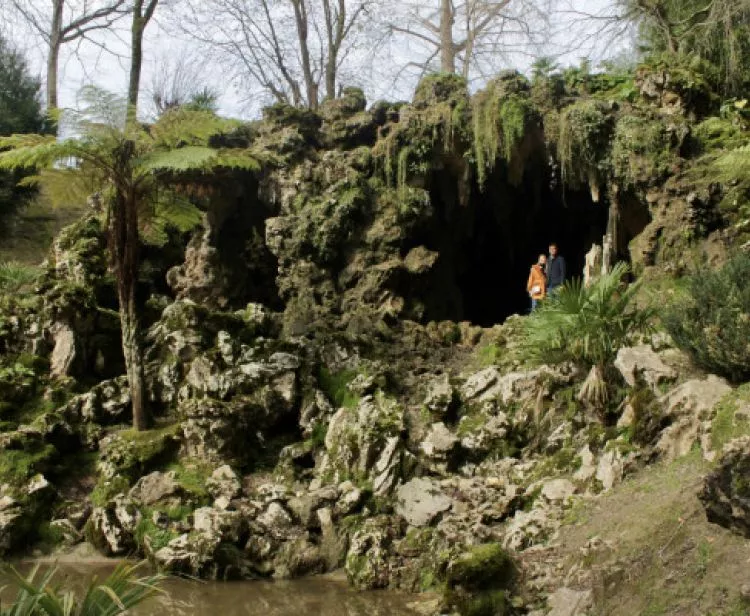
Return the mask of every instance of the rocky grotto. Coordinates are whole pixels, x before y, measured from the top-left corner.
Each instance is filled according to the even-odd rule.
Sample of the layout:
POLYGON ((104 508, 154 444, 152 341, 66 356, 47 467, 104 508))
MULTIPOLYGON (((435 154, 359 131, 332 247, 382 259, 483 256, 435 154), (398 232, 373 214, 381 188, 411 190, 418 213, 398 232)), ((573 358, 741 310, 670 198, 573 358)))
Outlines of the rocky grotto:
MULTIPOLYGON (((530 365, 520 354, 528 302, 525 284, 529 267, 552 240, 558 243, 572 274, 590 281, 625 260, 653 292, 662 294, 700 258, 718 266, 749 238, 728 203, 736 187, 715 178, 704 156, 719 119, 715 97, 703 82, 644 67, 625 98, 604 87, 575 90, 507 71, 471 96, 463 79, 449 75, 426 76, 410 103, 366 103, 361 90, 348 89, 313 113, 278 104, 265 110, 263 119, 216 138, 253 152, 262 163, 259 172, 233 171, 197 178, 190 197, 202 213, 198 224, 143 245, 137 296, 145 330, 146 388, 156 425, 146 432, 133 432, 113 276, 107 265, 105 221, 94 200, 86 214, 56 237, 35 290, 0 302, 0 552, 7 557, 43 552, 63 553, 86 541, 106 556, 144 558, 165 571, 208 579, 291 578, 340 570, 355 587, 426 593, 422 611, 434 614, 604 614, 609 585, 625 585, 634 561, 600 557, 613 547, 591 536, 579 555, 560 555, 560 537, 581 512, 657 466, 690 456, 712 460, 701 494, 710 520, 748 535, 748 440, 732 441, 725 455, 714 433, 730 407, 747 420, 747 390, 698 368, 659 330, 620 348, 609 379, 617 393, 604 410, 590 407, 577 396, 587 374, 571 362, 530 365)), ((740 597, 732 587, 721 605, 740 597)))

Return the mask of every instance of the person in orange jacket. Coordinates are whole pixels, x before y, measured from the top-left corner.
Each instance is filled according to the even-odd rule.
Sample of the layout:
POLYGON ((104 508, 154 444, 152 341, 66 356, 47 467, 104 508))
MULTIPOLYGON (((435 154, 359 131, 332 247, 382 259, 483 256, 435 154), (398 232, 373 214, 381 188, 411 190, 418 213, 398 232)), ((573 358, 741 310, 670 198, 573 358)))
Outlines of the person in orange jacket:
POLYGON ((531 298, 531 312, 535 310, 539 301, 543 300, 546 296, 547 282, 545 271, 546 255, 540 254, 536 264, 532 265, 530 274, 527 283, 527 290, 531 298))

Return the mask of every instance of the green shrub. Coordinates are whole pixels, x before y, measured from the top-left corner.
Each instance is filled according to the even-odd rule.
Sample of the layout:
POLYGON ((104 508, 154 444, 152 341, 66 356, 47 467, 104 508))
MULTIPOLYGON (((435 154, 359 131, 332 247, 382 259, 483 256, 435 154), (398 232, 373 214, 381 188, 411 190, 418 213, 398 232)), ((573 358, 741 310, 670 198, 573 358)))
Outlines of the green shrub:
POLYGON ((750 275, 750 255, 738 255, 718 271, 705 267, 691 277, 687 293, 664 312, 662 318, 665 327, 679 347, 688 353, 697 365, 707 370, 726 377, 733 381, 740 382, 750 378, 750 286, 748 282, 750 275))
POLYGON ((348 385, 357 375, 357 371, 353 370, 344 370, 333 373, 323 366, 319 371, 318 380, 321 388, 337 408, 343 407, 351 409, 356 407, 359 403, 360 397, 349 389, 348 385))
POLYGON ((648 330, 652 312, 648 309, 638 309, 632 301, 639 288, 639 282, 626 287, 622 281, 630 270, 626 264, 621 263, 587 287, 579 280, 569 281, 557 292, 551 296, 528 318, 522 351, 527 358, 538 363, 570 361, 587 366, 603 366, 612 363, 619 348, 628 344, 634 335, 648 330))
POLYGON ((39 566, 35 567, 26 578, 14 569, 8 570, 13 582, 18 588, 15 599, 10 607, 0 607, 0 616, 112 616, 129 613, 131 608, 142 603, 159 591, 158 586, 165 578, 160 575, 137 577, 137 566, 122 562, 107 578, 100 582, 95 578, 91 580, 81 597, 72 591, 64 590, 53 583, 57 570, 52 568, 39 576, 39 566))
POLYGON ((13 261, 0 263, 0 293, 16 294, 28 290, 30 286, 37 278, 41 273, 39 268, 25 264, 13 261))

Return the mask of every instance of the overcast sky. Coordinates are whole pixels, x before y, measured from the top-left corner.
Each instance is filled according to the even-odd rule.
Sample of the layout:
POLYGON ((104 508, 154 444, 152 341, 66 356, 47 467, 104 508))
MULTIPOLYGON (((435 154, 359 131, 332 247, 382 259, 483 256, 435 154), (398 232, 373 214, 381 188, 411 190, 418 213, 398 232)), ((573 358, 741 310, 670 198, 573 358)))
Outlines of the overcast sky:
MULTIPOLYGON (((155 73, 183 55, 202 65, 202 73, 207 85, 220 93, 221 112, 226 115, 245 118, 257 115, 259 108, 258 100, 232 79, 230 72, 223 69, 221 63, 208 61, 206 53, 193 42, 175 34, 174 28, 170 27, 166 5, 147 31, 142 82, 141 108, 145 116, 151 111, 150 93, 155 73)), ((103 33, 94 44, 83 45, 75 54, 72 44, 66 47, 61 58, 59 88, 61 108, 75 107, 77 94, 83 86, 93 84, 113 92, 125 92, 127 87, 128 59, 127 23, 123 19, 122 30, 103 33)), ((546 55, 556 55, 568 48, 573 49, 560 57, 561 64, 577 64, 581 56, 592 55, 595 64, 604 57, 623 53, 632 42, 625 35, 613 41, 608 37, 596 35, 599 23, 595 20, 582 25, 570 12, 554 16, 552 27, 555 33, 545 48, 532 51, 546 55)), ((16 25, 5 34, 26 52, 34 70, 44 77, 45 49, 32 32, 16 25)), ((414 86, 413 80, 402 80, 396 87, 388 80, 374 78, 364 85, 371 101, 383 98, 393 100, 409 99, 414 86)), ((577 10, 597 15, 611 11, 616 0, 562 0, 577 10)), ((516 54, 504 61, 510 66, 526 72, 532 61, 530 54, 516 54)), ((394 50, 402 61, 409 56, 409 48, 394 50)))

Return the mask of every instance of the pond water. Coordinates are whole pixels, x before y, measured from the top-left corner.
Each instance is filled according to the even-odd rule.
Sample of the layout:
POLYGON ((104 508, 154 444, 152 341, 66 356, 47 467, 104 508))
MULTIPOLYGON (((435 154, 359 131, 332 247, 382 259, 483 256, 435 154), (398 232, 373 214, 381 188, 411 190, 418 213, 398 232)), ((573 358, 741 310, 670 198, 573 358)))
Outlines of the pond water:
MULTIPOLYGON (((418 612, 410 608, 419 597, 387 591, 362 592, 354 589, 337 576, 323 576, 291 581, 204 582, 175 578, 169 579, 160 587, 165 591, 131 612, 138 615, 181 616, 205 615, 218 616, 415 616, 418 612)), ((66 588, 81 588, 95 574, 100 580, 112 570, 112 564, 77 564, 61 563, 55 581, 66 588)), ((0 587, 8 585, 2 593, 3 606, 15 595, 15 587, 4 575, 0 575, 0 587)), ((23 565, 21 569, 26 572, 31 566, 23 565)), ((48 565, 44 564, 41 568, 45 571, 48 565)))

